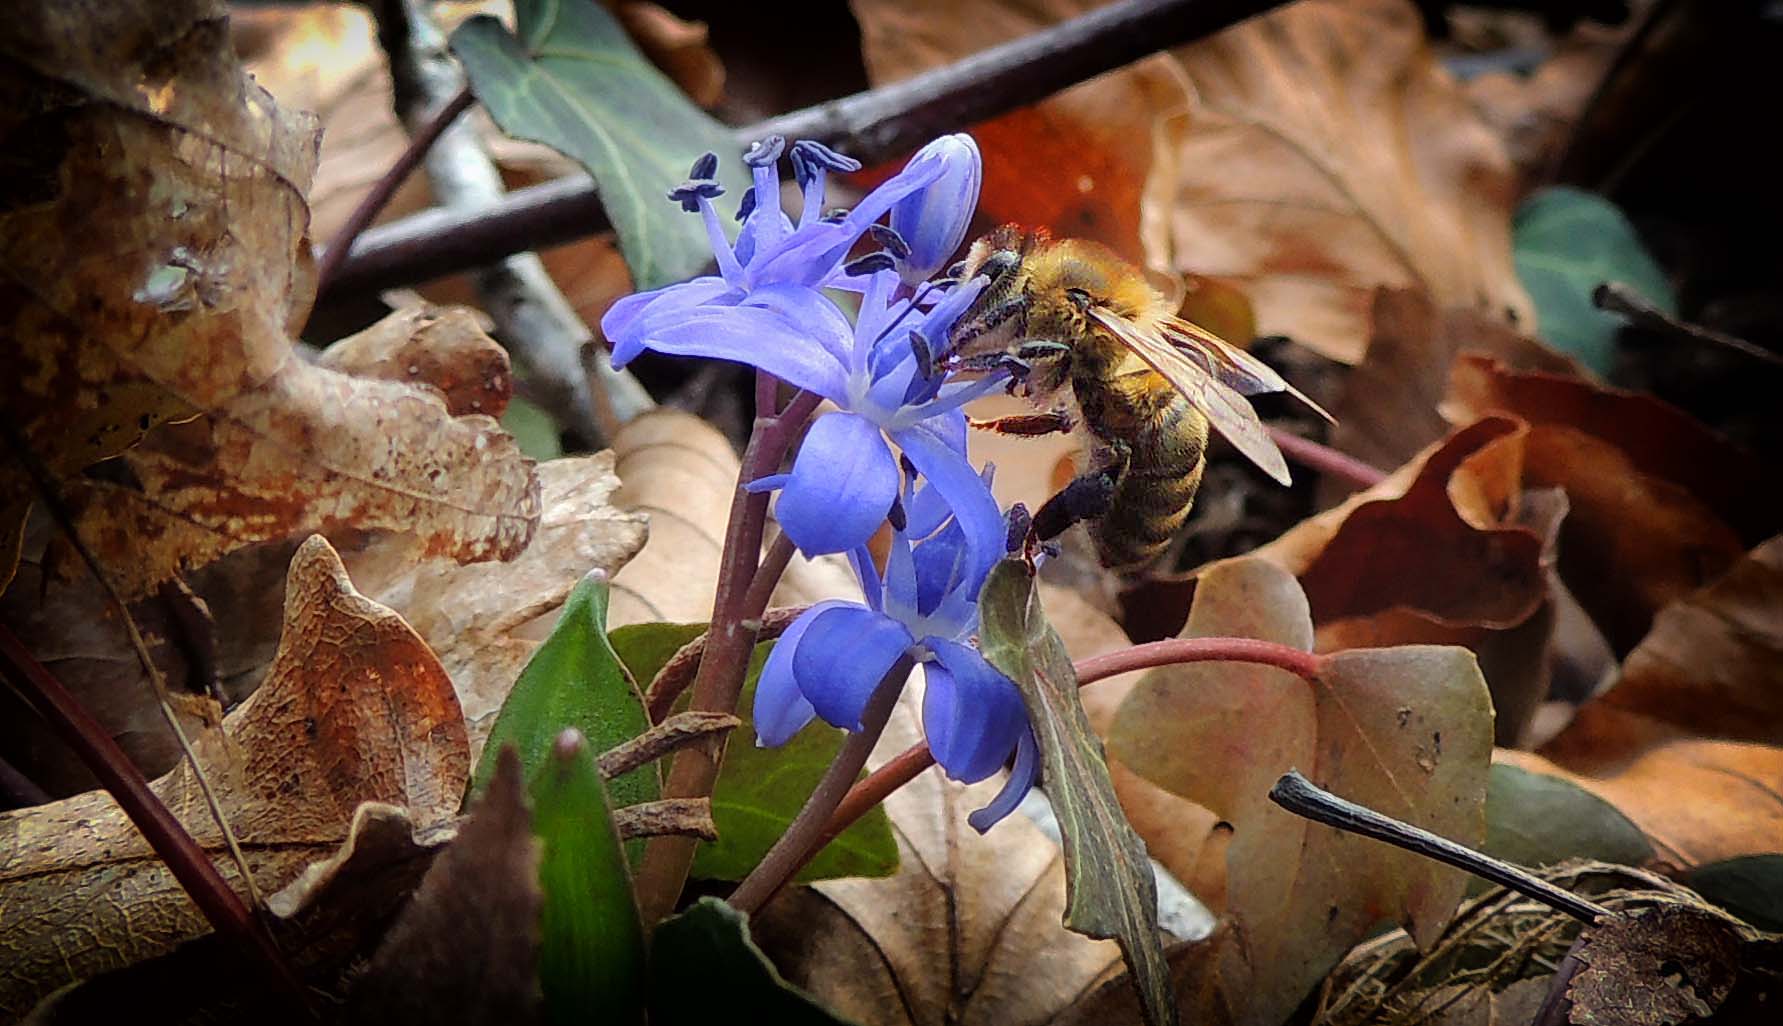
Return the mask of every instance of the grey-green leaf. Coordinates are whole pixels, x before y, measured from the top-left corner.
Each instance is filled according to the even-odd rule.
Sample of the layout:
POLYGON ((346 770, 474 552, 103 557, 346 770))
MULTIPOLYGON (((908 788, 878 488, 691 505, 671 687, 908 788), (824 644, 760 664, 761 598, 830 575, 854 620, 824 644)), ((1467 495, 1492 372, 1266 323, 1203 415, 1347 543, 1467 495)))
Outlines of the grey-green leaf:
POLYGON ((1564 779, 1497 763, 1490 768, 1486 806, 1487 836, 1482 849, 1493 856, 1524 866, 1544 866, 1575 857, 1627 865, 1643 865, 1655 855, 1647 837, 1615 807, 1564 779))
POLYGON ((693 161, 708 150, 720 154, 718 177, 737 199, 747 185, 730 131, 700 110, 642 57, 615 19, 600 3, 566 0, 516 0, 517 37, 490 15, 470 18, 452 35, 451 46, 464 64, 477 98, 507 134, 553 147, 580 163, 591 175, 638 289, 651 289, 699 274, 713 259, 702 220, 665 198, 687 175, 693 161))
POLYGON ((1783 854, 1759 854, 1738 857, 1696 867, 1685 876, 1683 882, 1704 897, 1761 930, 1776 932, 1783 931, 1783 854))
POLYGON ((599 1009, 601 1022, 642 1023, 643 1017, 645 959, 644 936, 626 858, 612 820, 608 795, 588 743, 572 729, 557 737, 531 784, 534 832, 542 847, 538 873, 544 901, 540 917, 539 974, 548 1022, 565 1026, 588 1022, 591 1011, 599 1009))
MULTIPOLYGON (((511 743, 518 752, 525 777, 532 779, 543 766, 559 733, 567 727, 579 730, 597 751, 604 751, 642 734, 650 725, 637 687, 609 643, 605 627, 610 590, 604 578, 592 574, 577 584, 564 604, 556 626, 525 667, 500 709, 472 780, 471 791, 480 794, 492 774, 501 748, 511 743)), ((616 778, 608 785, 615 805, 627 806, 660 798, 658 767, 650 764, 616 778)))
POLYGON ((1537 193, 1520 207, 1513 220, 1513 244, 1516 269, 1536 308, 1540 335, 1553 346, 1576 357, 1602 375, 1610 372, 1614 357, 1613 340, 1622 320, 1593 306, 1592 294, 1597 285, 1609 280, 1626 283, 1667 313, 1676 314, 1676 297, 1668 280, 1645 249, 1628 220, 1615 205, 1600 196, 1572 188, 1556 187, 1537 193))
POLYGON ((847 1026, 848 1022, 823 1007, 816 1000, 786 982, 749 937, 745 915, 716 898, 705 897, 679 915, 664 921, 654 933, 650 972, 650 1010, 653 1026, 701 1026, 723 1022, 770 1022, 785 1026, 847 1026))
POLYGON ((1147 1021, 1155 1026, 1177 1023, 1177 1014, 1158 927, 1156 889, 1145 847, 1127 820, 1115 797, 1101 742, 1093 732, 1079 699, 1074 668, 1063 642, 1046 619, 1032 578, 1022 560, 1006 559, 993 569, 980 594, 980 646, 983 656, 1018 685, 1040 747, 1045 785, 1060 826, 1067 877, 1066 927, 1091 937, 1117 940, 1130 969, 1147 1021))

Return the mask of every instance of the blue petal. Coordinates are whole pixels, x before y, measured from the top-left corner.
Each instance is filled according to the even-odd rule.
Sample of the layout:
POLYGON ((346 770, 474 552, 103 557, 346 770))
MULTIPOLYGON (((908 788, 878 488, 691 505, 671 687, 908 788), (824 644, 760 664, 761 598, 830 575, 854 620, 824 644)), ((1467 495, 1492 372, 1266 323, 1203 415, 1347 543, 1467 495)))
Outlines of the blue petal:
POLYGON ((759 747, 777 747, 787 742, 815 716, 815 710, 799 690, 793 668, 795 655, 801 640, 815 619, 827 610, 850 605, 836 600, 826 600, 813 605, 790 624, 771 648, 758 680, 752 714, 759 747))
POLYGON ((880 682, 914 642, 904 625, 860 606, 846 605, 826 610, 813 619, 794 655, 794 671, 801 691, 824 721, 849 730, 860 730, 863 710, 880 682))
POLYGON ((919 616, 927 616, 935 612, 945 597, 959 588, 968 575, 970 553, 965 543, 964 533, 957 522, 950 522, 939 533, 915 546, 913 552, 916 583, 916 610, 919 616))
POLYGON ((742 296, 719 277, 708 276, 669 286, 662 289, 626 296, 614 303, 603 316, 601 322, 602 333, 612 346, 614 366, 622 367, 642 352, 649 326, 665 323, 707 303, 727 306, 742 296))
POLYGON ((847 317, 833 302, 819 292, 802 286, 774 284, 756 289, 739 305, 769 310, 781 317, 792 328, 811 337, 836 359, 840 366, 848 368, 854 341, 854 330, 847 317))
POLYGON ((869 607, 878 612, 883 612, 883 586, 878 570, 873 561, 870 550, 864 544, 849 550, 848 558, 856 574, 869 607))
POLYGON ((931 160, 940 162, 943 171, 930 186, 897 202, 890 210, 890 226, 907 241, 912 251, 899 269, 905 282, 915 286, 946 266, 963 241, 979 195, 982 178, 982 164, 976 144, 970 136, 962 133, 937 138, 917 153, 910 163, 931 160))
POLYGON ((878 428, 864 418, 845 412, 831 412, 817 419, 806 435, 774 512, 778 522, 800 551, 808 556, 847 551, 867 542, 884 520, 899 491, 899 470, 878 428))
POLYGON ((914 624, 919 618, 916 608, 918 586, 915 565, 908 536, 905 532, 895 531, 887 552, 884 585, 884 610, 886 614, 907 624, 914 624))
POLYGON ((935 655, 935 662, 924 667, 928 684, 923 703, 923 730, 935 758, 951 778, 972 784, 989 776, 1002 766, 1028 727, 1026 713, 1016 687, 969 646, 930 637, 923 642, 935 655))
POLYGON ((961 451, 931 429, 931 422, 923 422, 890 434, 919 472, 943 497, 963 531, 970 554, 970 577, 980 582, 1004 552, 1007 533, 1003 516, 988 486, 977 471, 972 468, 961 451))
POLYGON ((1038 780, 1040 765, 1038 747, 1031 730, 1024 730, 1017 744, 1015 763, 1001 791, 987 806, 969 815, 968 823, 981 834, 987 831, 1016 808, 1038 780))
MULTIPOLYGON (((833 354, 812 335, 793 326, 777 312, 759 306, 697 307, 675 318, 648 317, 636 346, 663 353, 728 360, 755 366, 788 383, 833 399, 845 394, 845 370, 833 354)), ((616 346, 614 359, 617 364, 622 354, 616 346)))

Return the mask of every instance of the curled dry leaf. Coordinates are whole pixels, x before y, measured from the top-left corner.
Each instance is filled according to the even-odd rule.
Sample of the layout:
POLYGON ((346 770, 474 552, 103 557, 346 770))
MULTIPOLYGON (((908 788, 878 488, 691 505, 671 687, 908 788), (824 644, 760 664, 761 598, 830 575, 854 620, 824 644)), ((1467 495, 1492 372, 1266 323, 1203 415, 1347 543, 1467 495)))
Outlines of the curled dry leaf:
POLYGON ((1328 357, 1352 364, 1360 359, 1367 339, 1369 307, 1377 285, 1414 285, 1443 307, 1468 307, 1531 329, 1535 315, 1512 264, 1509 225, 1515 185, 1503 142, 1486 126, 1425 43, 1419 12, 1406 0, 1307 0, 1258 17, 1174 53, 1194 83, 1186 125, 1170 155, 1169 186, 1155 192, 1168 225, 1169 267, 1237 283, 1251 296, 1261 333, 1289 335, 1328 357))
MULTIPOLYGON (((225 720, 222 736, 209 738, 200 760, 263 891, 282 887, 312 860, 333 855, 362 801, 406 805, 419 828, 454 816, 470 769, 462 713, 446 674, 423 642, 398 615, 355 591, 331 546, 317 536, 300 547, 287 582, 285 632, 273 667, 260 691, 225 720)), ((34 929, 7 938, 8 951, 0 977, 0 1012, 17 1016, 47 991, 97 972, 160 953, 205 930, 202 918, 108 793, 95 792, 0 817, 0 886, 6 890, 8 921, 31 921, 34 929)), ((188 767, 183 765, 152 786, 229 877, 235 871, 188 767)))
POLYGON ((318 358, 317 365, 358 377, 429 385, 441 392, 448 413, 455 417, 479 413, 499 418, 506 408, 512 391, 510 360, 505 350, 488 335, 480 315, 464 307, 443 307, 424 303, 392 312, 368 328, 331 344, 318 358))
MULTIPOLYGON (((900 872, 888 878, 833 880, 785 891, 753 919, 757 939, 789 980, 838 1013, 869 1025, 1043 1023, 1100 979, 1120 972, 1120 952, 1112 941, 1093 941, 1064 930, 1065 876, 1061 851, 1024 817, 1012 815, 981 836, 967 825, 966 816, 994 796, 999 780, 961 786, 932 768, 889 797, 885 804, 900 846, 900 872)), ((920 739, 920 696, 914 680, 902 697, 870 766, 920 739)))
POLYGON ((1536 754, 1503 751, 1497 758, 1534 771, 1560 774, 1612 803, 1648 835, 1665 860, 1685 867, 1774 850, 1783 830, 1783 709, 1777 686, 1783 659, 1783 632, 1778 625, 1778 610, 1783 608, 1783 538, 1774 538, 1753 551, 1714 583, 1660 611, 1648 636, 1626 657, 1616 682, 1536 754))
POLYGON ((626 0, 617 5, 615 13, 627 33, 656 67, 661 70, 700 107, 711 109, 722 98, 726 70, 709 43, 707 26, 703 23, 683 20, 659 5, 641 0, 626 0))
MULTIPOLYGON (((13 153, 0 179, 7 202, 0 218, 0 323, 13 341, 0 351, 6 414, 55 474, 69 474, 125 450, 152 427, 228 401, 262 384, 290 358, 286 329, 306 314, 313 286, 307 252, 305 190, 313 169, 315 126, 309 116, 282 111, 241 70, 229 48, 226 6, 219 0, 191 0, 173 5, 123 5, 101 2, 31 5, 16 12, 0 45, 0 89, 9 99, 0 133, 13 153)), ((17 460, 7 460, 0 475, 0 583, 10 579, 31 486, 17 460)))
MULTIPOLYGON (((1382 917, 1401 920, 1427 946, 1441 931, 1466 886, 1463 874, 1405 852, 1306 822, 1273 807, 1265 796, 1284 771, 1296 767, 1329 790, 1457 840, 1476 845, 1484 836, 1484 804, 1491 737, 1491 702, 1472 656, 1458 647, 1408 646, 1339 652, 1323 658, 1317 684, 1265 665, 1208 663, 1155 669, 1129 692, 1109 732, 1110 753, 1153 783, 1214 810, 1230 827, 1224 906, 1232 928, 1217 932, 1178 988, 1190 1021, 1279 1024, 1340 957, 1382 917)), ((1292 576, 1265 561, 1250 559, 1224 562, 1202 573, 1185 633, 1189 636, 1246 636, 1308 650, 1314 631, 1306 600, 1292 576)))
POLYGON ((1459 422, 1497 412, 1517 416, 1531 425, 1524 455, 1526 483, 1565 489, 1571 509, 1559 538, 1559 571, 1619 655, 1625 654, 1647 633, 1657 610, 1709 583, 1737 561, 1749 548, 1783 528, 1783 493, 1773 472, 1680 410, 1654 398, 1539 372, 1513 370, 1487 357, 1464 355, 1455 364, 1444 416, 1459 422))
MULTIPOLYGON (((703 622, 709 619, 727 522, 739 470, 739 460, 724 437, 700 418, 670 409, 657 409, 628 423, 614 442, 615 468, 624 484, 613 499, 619 507, 648 517, 649 541, 613 580, 610 627, 647 622, 703 622)), ((772 605, 804 605, 828 598, 859 597, 850 571, 833 556, 810 561, 796 556, 773 596, 772 605)))

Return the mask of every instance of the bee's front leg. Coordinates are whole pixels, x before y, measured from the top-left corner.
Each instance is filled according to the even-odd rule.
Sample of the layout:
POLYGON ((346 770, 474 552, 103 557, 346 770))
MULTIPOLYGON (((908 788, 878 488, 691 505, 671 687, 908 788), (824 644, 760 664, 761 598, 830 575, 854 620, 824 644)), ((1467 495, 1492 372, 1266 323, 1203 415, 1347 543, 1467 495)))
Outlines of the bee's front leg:
POLYGON ((1053 411, 1048 413, 1006 416, 987 420, 968 418, 968 425, 976 429, 1017 436, 1037 436, 1055 433, 1066 433, 1072 430, 1074 423, 1064 411, 1053 411))

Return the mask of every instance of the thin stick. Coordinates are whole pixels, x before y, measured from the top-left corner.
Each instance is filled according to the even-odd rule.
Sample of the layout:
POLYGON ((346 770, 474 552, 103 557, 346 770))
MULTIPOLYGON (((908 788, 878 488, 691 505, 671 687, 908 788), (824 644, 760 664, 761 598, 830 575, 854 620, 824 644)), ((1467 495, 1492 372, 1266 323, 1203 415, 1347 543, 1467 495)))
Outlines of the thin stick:
MULTIPOLYGON (((646 694, 647 711, 653 723, 665 723, 675 703, 691 683, 703 659, 709 633, 702 633, 677 650, 660 669, 649 685, 646 694)), ((756 643, 778 638, 797 617, 807 610, 809 605, 769 609, 760 616, 760 627, 756 633, 756 643)))
MULTIPOLYGON (((1168 665, 1213 661, 1247 662, 1275 666, 1311 682, 1318 680, 1318 657, 1284 645, 1251 639, 1217 637, 1188 639, 1167 639, 1080 660, 1074 666, 1079 688, 1130 671, 1168 665)), ((820 840, 819 848, 936 762, 926 742, 919 742, 877 768, 866 779, 856 784, 838 805, 820 840)))
POLYGON ((0 417, 0 426, 15 454, 32 479, 40 501, 105 593, 125 630, 136 656, 149 680, 161 717, 176 741, 241 876, 253 908, 264 908, 264 903, 245 856, 190 742, 173 709, 166 682, 121 594, 79 535, 74 519, 49 471, 23 434, 9 417, 0 417))
POLYGON ((907 656, 900 658, 883 677, 863 710, 861 729, 852 731, 798 815, 762 860, 726 900, 734 907, 751 914, 767 901, 815 855, 836 809, 849 791, 884 730, 904 684, 915 663, 907 656))
POLYGON ((1665 313, 1628 285, 1611 281, 1598 285, 1592 295, 1593 304, 1600 309, 1617 314, 1642 327, 1659 333, 1695 342, 1704 342, 1733 350, 1775 367, 1783 367, 1783 356, 1743 339, 1675 318, 1665 313))
POLYGON ((0 653, 17 675, 17 684, 41 717, 78 753, 149 843, 217 933, 252 951, 261 967, 280 985, 299 997, 307 1008, 309 997, 267 931, 223 878, 206 853, 149 785, 141 772, 83 706, 4 624, 0 624, 0 653))
POLYGON ((339 273, 354 242, 369 226, 422 161, 427 152, 448 126, 473 105, 474 97, 467 84, 412 135, 404 151, 361 200, 324 250, 317 273, 319 294, 326 292, 339 273))
MULTIPOLYGON (((738 150, 768 134, 817 140, 873 165, 910 151, 933 137, 1027 106, 1067 87, 1121 67, 1157 51, 1197 40, 1279 5, 1282 0, 1123 0, 897 83, 828 102, 741 128, 733 135, 738 150)), ((346 263, 332 281, 332 292, 363 292, 423 281, 486 264, 509 254, 559 245, 611 229, 589 177, 579 174, 509 193, 498 206, 479 212, 432 210, 368 230, 353 246, 346 263)))
POLYGON ((1299 464, 1353 485, 1359 489, 1369 488, 1389 476, 1382 470, 1330 447, 1272 425, 1267 427, 1268 434, 1285 456, 1299 464))
POLYGON ((1348 801, 1317 787, 1295 769, 1283 775, 1269 792, 1270 799, 1289 812, 1344 831, 1365 836, 1467 871, 1590 924, 1614 912, 1557 886, 1505 861, 1499 860, 1415 826, 1348 801))

